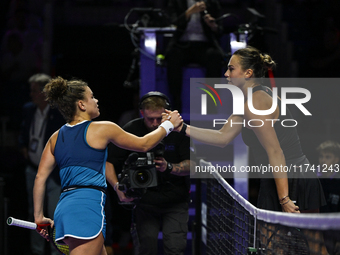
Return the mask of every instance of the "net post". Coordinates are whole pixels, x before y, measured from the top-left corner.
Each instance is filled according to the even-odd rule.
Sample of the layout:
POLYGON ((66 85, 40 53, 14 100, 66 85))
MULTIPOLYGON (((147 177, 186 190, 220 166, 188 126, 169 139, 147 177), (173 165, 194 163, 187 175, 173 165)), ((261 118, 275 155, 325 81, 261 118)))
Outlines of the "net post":
POLYGON ((253 248, 256 248, 256 236, 257 222, 257 211, 255 208, 254 215, 254 237, 253 244, 253 248))

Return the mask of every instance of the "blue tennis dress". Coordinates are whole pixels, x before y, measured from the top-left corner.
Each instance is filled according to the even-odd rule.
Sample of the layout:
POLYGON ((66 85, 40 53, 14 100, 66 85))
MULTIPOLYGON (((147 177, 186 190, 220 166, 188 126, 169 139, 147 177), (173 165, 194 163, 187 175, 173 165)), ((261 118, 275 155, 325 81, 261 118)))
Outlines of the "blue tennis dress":
POLYGON ((89 146, 86 140, 86 134, 91 121, 86 121, 73 126, 67 124, 60 128, 55 148, 55 158, 60 170, 59 174, 61 179, 62 192, 54 215, 54 219, 56 231, 56 241, 62 244, 65 237, 72 237, 80 239, 92 239, 96 237, 102 232, 105 240, 106 226, 106 222, 104 209, 106 198, 106 194, 102 191, 105 191, 107 187, 105 175, 105 166, 107 155, 107 149, 101 150, 96 149, 89 146))

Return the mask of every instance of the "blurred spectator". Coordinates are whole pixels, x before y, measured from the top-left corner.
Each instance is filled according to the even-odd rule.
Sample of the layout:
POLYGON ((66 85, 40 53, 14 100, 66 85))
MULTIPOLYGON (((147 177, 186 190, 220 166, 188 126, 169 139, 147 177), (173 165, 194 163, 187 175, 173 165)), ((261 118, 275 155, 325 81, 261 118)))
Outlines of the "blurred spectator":
MULTIPOLYGON (((51 109, 46 100, 43 91, 44 86, 48 83, 51 77, 45 74, 38 73, 29 78, 30 88, 30 95, 33 101, 24 105, 23 110, 23 116, 19 139, 19 145, 24 157, 27 161, 25 172, 26 174, 26 183, 28 203, 28 209, 29 221, 33 221, 33 190, 34 182, 43 149, 50 136, 62 126, 65 122, 62 116, 57 109, 51 109)), ((46 192, 46 213, 48 216, 53 218, 55 208, 59 199, 61 189, 59 176, 59 172, 55 169, 54 171, 47 181, 46 192)), ((45 246, 46 242, 39 234, 34 231, 30 232, 32 254, 45 254, 45 246)), ((51 254, 55 255, 60 254, 53 248, 51 248, 51 254)))

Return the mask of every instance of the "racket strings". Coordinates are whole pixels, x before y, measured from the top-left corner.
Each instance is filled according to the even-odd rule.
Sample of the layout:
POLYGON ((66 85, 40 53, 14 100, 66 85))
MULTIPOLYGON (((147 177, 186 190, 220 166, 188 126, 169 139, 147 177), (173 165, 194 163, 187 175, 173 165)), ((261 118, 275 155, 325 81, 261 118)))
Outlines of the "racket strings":
POLYGON ((58 250, 65 255, 69 255, 69 249, 68 245, 63 245, 56 242, 56 230, 54 227, 52 230, 52 235, 51 235, 54 247, 58 250))

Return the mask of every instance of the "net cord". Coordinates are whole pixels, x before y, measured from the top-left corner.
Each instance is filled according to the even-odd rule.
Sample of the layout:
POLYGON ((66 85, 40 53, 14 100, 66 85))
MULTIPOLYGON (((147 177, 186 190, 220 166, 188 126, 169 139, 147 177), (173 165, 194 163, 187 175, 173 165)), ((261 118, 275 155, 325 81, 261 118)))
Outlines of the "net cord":
MULTIPOLYGON (((275 224, 279 224, 291 227, 310 229, 327 230, 340 230, 340 213, 325 213, 303 214, 290 214, 282 212, 271 211, 258 208, 254 206, 240 195, 237 191, 233 189, 231 185, 215 170, 211 172, 214 177, 223 187, 229 194, 232 198, 236 200, 240 205, 252 215, 254 216, 254 223, 256 223, 256 220, 261 220, 270 223, 275 224)), ((205 166, 214 167, 211 163, 204 160, 200 158, 200 165, 205 166)))

